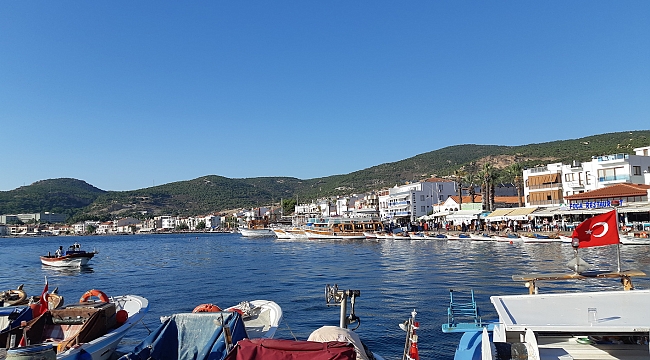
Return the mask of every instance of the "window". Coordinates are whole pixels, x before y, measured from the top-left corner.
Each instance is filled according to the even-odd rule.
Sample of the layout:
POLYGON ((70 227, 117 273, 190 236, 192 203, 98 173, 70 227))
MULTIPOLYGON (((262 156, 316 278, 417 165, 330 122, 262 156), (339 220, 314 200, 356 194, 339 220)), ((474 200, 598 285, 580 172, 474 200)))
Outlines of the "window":
POLYGON ((425 199, 425 195, 421 195, 420 198, 421 201, 424 201, 425 199))
POLYGON ((641 167, 639 166, 633 166, 633 175, 641 175, 641 167))
POLYGON ((421 212, 424 212, 422 213, 426 212, 426 207, 425 206, 421 206, 421 212))

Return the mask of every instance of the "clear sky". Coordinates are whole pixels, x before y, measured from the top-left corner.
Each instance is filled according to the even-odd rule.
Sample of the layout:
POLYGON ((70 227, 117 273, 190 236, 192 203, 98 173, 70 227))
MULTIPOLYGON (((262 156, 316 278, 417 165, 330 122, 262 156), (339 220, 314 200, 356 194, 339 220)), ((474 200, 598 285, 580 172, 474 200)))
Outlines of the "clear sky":
POLYGON ((466 143, 516 145, 574 138, 609 132, 650 129, 650 1, 586 1, 71 1, 0 1, 0 190, 9 190, 44 179, 67 177, 80 179, 105 190, 131 190, 213 174, 234 178, 272 176, 289 176, 304 179, 347 173, 449 146, 466 143))

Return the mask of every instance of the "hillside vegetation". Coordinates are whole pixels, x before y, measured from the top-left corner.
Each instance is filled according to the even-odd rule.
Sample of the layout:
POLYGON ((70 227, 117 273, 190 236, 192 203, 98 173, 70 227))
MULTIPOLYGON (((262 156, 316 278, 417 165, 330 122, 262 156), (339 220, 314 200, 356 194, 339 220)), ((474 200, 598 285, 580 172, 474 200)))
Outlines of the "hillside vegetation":
POLYGON ((650 131, 645 130, 597 135, 576 139, 518 146, 476 145, 472 144, 452 146, 429 152, 396 162, 382 164, 348 174, 305 180, 287 177, 267 177, 234 179, 213 175, 131 191, 103 191, 77 179, 54 179, 41 181, 9 191, 0 192, 0 214, 26 213, 47 211, 71 215, 71 221, 92 218, 100 220, 125 216, 146 217, 159 214, 196 215, 237 208, 244 208, 279 203, 282 198, 298 198, 300 202, 320 197, 359 193, 390 187, 410 181, 416 181, 433 176, 448 176, 461 167, 466 171, 476 171, 487 161, 499 170, 517 162, 528 167, 554 162, 587 161, 593 156, 623 152, 631 153, 633 148, 650 145, 650 131))

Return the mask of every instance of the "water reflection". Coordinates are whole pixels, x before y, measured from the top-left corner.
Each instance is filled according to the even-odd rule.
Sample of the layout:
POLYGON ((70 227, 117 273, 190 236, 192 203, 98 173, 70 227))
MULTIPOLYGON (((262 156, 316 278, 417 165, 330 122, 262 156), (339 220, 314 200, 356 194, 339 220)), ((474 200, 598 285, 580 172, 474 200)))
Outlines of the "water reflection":
POLYGON ((58 276, 56 275, 64 276, 77 276, 81 274, 87 274, 94 273, 94 269, 90 266, 72 267, 55 267, 44 265, 41 266, 45 275, 50 276, 58 276))

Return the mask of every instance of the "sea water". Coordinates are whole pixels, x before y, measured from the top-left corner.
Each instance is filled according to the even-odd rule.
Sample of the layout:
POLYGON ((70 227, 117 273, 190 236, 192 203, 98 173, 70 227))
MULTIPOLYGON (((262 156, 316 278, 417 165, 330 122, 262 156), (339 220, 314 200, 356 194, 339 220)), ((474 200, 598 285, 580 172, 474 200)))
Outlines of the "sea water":
MULTIPOLYGON (((50 291, 57 287, 67 304, 74 303, 89 289, 99 289, 110 295, 135 294, 149 299, 150 310, 143 322, 130 331, 118 350, 129 351, 160 324, 160 316, 190 311, 199 304, 212 303, 224 308, 245 300, 266 299, 276 301, 282 308, 285 316, 275 338, 306 339, 313 330, 324 325, 339 325, 339 308, 325 306, 325 284, 338 284, 339 289, 361 290, 354 311, 361 321, 357 332, 370 349, 389 359, 401 359, 406 334, 398 326, 415 309, 420 323, 418 348, 422 359, 452 359, 460 334, 442 334, 440 326, 447 321, 450 288, 458 295, 468 295, 472 288, 484 319, 494 319, 495 314, 488 298, 492 295, 528 293, 523 283, 512 281, 512 274, 570 272, 564 265, 574 257, 570 246, 558 243, 537 244, 434 240, 291 241, 272 238, 244 238, 237 234, 171 234, 165 235, 11 238, 0 238, 0 291, 15 288, 22 283, 29 295, 40 295, 47 275, 50 291), (83 249, 100 251, 85 269, 58 269, 41 265, 38 257, 63 245, 65 249, 74 242, 80 242, 83 249)), ((622 288, 616 279, 592 281, 539 282, 540 292, 615 289, 622 288)), ((622 269, 637 269, 650 274, 650 246, 621 246, 622 269)), ((580 256, 598 269, 617 269, 616 246, 580 249, 580 256)), ((650 279, 634 278, 636 288, 650 289, 650 279)))

